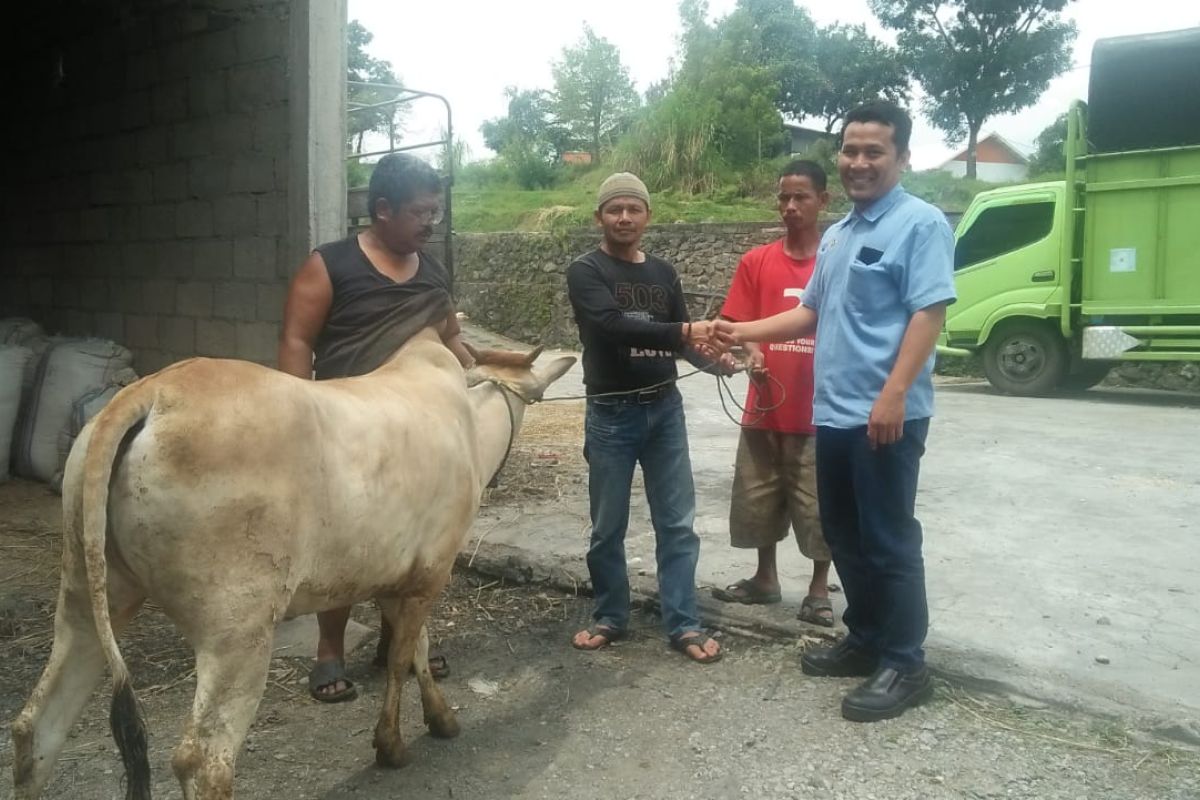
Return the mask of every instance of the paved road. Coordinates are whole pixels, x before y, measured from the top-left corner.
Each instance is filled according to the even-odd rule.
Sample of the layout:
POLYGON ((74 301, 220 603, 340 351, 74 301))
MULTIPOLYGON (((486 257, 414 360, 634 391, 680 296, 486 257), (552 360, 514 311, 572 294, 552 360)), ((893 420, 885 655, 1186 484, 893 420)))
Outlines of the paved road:
MULTIPOLYGON (((1030 399, 999 396, 978 383, 939 386, 937 417, 931 431, 917 507, 926 530, 926 557, 932 620, 929 645, 932 661, 978 678, 1000 680, 1039 697, 1184 720, 1200 718, 1200 691, 1196 683, 1200 646, 1200 397, 1131 390, 1094 390, 1078 398, 1030 399)), ((721 412, 712 378, 699 376, 683 381, 698 498, 697 530, 704 540, 698 579, 703 585, 723 585, 749 573, 752 555, 727 547, 727 509, 737 430, 721 412)), ((518 523, 503 511, 483 516, 487 545, 508 544, 536 557, 552 556, 578 575, 586 575, 581 558, 586 537, 586 503, 581 500, 526 507, 518 523)), ((807 586, 808 565, 791 546, 780 549, 785 605, 772 611, 778 621, 790 622, 807 586)), ((653 537, 644 503, 636 503, 627 549, 635 570, 653 571, 653 537)), ((553 387, 553 394, 574 394, 581 388, 578 366, 553 387)))

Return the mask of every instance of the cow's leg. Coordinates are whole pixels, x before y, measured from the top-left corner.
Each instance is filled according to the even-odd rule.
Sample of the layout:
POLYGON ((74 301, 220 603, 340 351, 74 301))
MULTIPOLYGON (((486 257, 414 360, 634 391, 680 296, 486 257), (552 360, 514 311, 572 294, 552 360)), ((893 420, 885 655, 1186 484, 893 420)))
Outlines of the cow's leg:
POLYGON ((433 736, 441 738, 452 738, 458 735, 460 731, 455 715, 446 702, 440 688, 435 681, 430 670, 428 654, 429 648, 427 628, 423 623, 419 632, 413 659, 414 668, 421 694, 424 721, 433 736))
MULTIPOLYGON (((408 761, 407 752, 401 736, 399 722, 403 684, 413 663, 414 655, 433 596, 437 594, 436 590, 427 597, 377 597, 382 613, 392 625, 393 635, 388 656, 387 681, 383 705, 374 736, 377 764, 386 767, 403 767, 408 761)), ((423 670, 428 673, 427 659, 423 670)), ((433 685, 431 675, 428 682, 433 685)))
MULTIPOLYGON (((53 768, 67 737, 103 674, 105 659, 96 629, 82 556, 68 539, 64 553, 62 575, 54 626, 54 640, 48 662, 25 707, 12 726, 15 798, 37 798, 52 776, 53 768)), ((144 596, 117 569, 109 567, 108 592, 111 624, 115 637, 119 635, 141 606, 144 596)))
POLYGON ((173 755, 172 766, 187 800, 229 800, 233 795, 233 778, 236 759, 263 695, 269 670, 272 641, 271 620, 230 630, 231 620, 253 619, 252 613, 231 613, 226 617, 222 615, 221 629, 207 636, 195 636, 197 685, 192 712, 185 726, 184 737, 173 755))

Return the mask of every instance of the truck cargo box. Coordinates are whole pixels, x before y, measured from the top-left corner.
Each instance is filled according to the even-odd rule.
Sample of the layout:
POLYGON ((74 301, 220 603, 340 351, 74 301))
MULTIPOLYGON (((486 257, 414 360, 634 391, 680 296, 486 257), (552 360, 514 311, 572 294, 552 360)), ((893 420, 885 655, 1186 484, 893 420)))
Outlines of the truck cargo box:
POLYGON ((1085 212, 1082 284, 1083 313, 1093 315, 1125 315, 1200 314, 1200 146, 1149 151, 1091 154, 1085 158, 1084 208, 1085 212))
POLYGON ((1200 144, 1200 27, 1178 31, 1101 39, 1094 45, 1090 68, 1088 138, 1092 152, 1115 152, 1200 144))

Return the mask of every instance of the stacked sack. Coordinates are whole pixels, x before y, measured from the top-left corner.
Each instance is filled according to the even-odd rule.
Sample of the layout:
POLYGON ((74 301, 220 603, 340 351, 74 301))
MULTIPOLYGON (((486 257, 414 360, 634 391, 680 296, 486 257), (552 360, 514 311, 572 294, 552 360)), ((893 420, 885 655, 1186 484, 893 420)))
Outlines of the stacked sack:
MULTIPOLYGON (((137 376, 132 369, 132 355, 128 349, 107 340, 58 337, 47 338, 24 325, 22 345, 15 346, 27 353, 23 361, 16 353, 8 358, 9 362, 21 361, 22 386, 19 411, 11 430, 11 445, 3 452, 10 452, 13 470, 17 475, 50 483, 55 490, 60 490, 63 468, 73 442, 87 422, 123 387, 135 381, 137 376)), ((6 329, 28 320, 2 320, 0 324, 0 337, 6 329)))
POLYGON ((26 395, 33 376, 35 359, 44 349, 45 335, 35 321, 23 318, 0 319, 0 481, 7 480, 10 475, 10 458, 16 426, 22 405, 22 398, 26 395))
POLYGON ((0 461, 0 482, 9 478, 9 464, 13 434, 20 407, 24 371, 33 354, 29 348, 17 345, 0 344, 0 453, 3 457, 0 461))

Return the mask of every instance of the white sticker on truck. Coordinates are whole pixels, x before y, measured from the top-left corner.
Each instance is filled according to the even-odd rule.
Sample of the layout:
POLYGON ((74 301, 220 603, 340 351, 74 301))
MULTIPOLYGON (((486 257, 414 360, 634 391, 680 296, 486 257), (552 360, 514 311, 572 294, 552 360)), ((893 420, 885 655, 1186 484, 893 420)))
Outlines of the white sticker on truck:
POLYGON ((1110 272, 1115 273, 1131 273, 1136 271, 1136 248, 1114 248, 1110 250, 1110 272))

